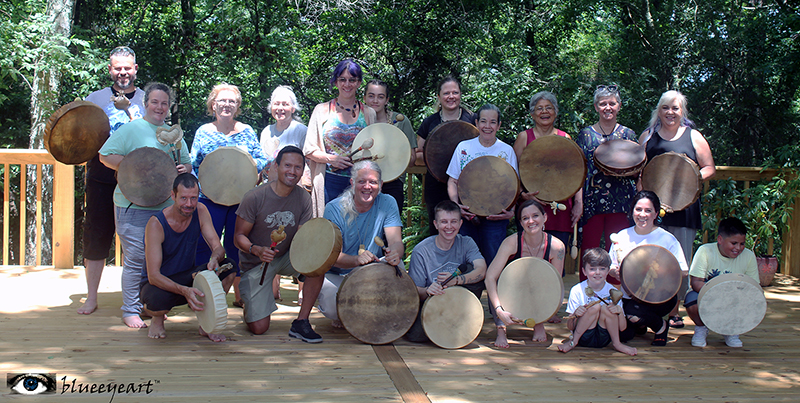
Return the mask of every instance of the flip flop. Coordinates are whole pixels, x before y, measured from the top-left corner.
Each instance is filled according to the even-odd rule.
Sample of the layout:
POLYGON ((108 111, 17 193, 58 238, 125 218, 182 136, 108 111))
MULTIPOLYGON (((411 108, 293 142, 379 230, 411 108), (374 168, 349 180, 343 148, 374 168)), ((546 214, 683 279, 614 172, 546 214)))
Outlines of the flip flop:
POLYGON ((669 318, 669 326, 673 328, 682 328, 685 326, 681 316, 677 315, 675 315, 669 318))

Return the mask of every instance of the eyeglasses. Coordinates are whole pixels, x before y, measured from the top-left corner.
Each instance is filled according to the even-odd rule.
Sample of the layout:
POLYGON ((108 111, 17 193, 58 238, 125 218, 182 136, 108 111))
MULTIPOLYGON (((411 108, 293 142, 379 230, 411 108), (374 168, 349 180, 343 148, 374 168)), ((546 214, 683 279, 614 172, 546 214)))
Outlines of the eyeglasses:
POLYGON ((611 93, 618 93, 619 91, 618 86, 616 85, 598 85, 596 88, 597 91, 607 90, 611 93))
POLYGON ((539 113, 546 111, 547 112, 552 112, 555 110, 553 106, 549 106, 541 107, 541 106, 533 109, 534 112, 539 113))
POLYGON ((357 78, 352 78, 338 77, 336 81, 341 84, 348 83, 348 82, 352 84, 358 83, 360 80, 357 78))

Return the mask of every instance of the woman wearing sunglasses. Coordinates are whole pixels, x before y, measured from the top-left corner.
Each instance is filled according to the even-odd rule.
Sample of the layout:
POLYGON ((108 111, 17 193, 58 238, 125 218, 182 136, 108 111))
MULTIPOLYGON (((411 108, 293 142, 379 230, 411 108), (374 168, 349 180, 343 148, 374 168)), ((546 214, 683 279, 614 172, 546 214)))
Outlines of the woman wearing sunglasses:
MULTIPOLYGON (((594 151, 600 144, 613 139, 620 139, 636 141, 636 134, 633 130, 618 123, 617 116, 621 107, 621 101, 618 85, 599 85, 594 92, 593 105, 599 116, 598 122, 581 130, 576 137, 575 141, 585 154, 587 161, 587 176, 583 190, 583 214, 581 220, 582 233, 581 256, 589 249, 601 246, 601 239, 605 239, 606 249, 611 243, 609 236, 629 226, 627 214, 633 196, 636 192, 635 182, 631 178, 606 175, 594 165, 594 151)), ((618 283, 613 277, 609 277, 609 282, 618 283)), ((585 276, 580 272, 581 281, 585 280, 585 276)))

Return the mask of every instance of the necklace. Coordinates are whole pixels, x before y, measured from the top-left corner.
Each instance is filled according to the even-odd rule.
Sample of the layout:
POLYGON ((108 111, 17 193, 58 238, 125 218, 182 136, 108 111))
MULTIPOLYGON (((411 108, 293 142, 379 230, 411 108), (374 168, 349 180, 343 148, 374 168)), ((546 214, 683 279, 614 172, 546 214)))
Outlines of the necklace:
POLYGON ((607 134, 604 130, 600 122, 598 122, 597 125, 604 138, 610 137, 614 132, 616 129, 618 124, 616 122, 610 133, 607 134))
POLYGON ((442 109, 439 110, 439 113, 441 122, 444 122, 453 120, 457 120, 460 118, 461 114, 460 108, 457 110, 458 114, 455 118, 451 119, 446 119, 444 114, 444 110, 442 109))
MULTIPOLYGON (((544 245, 545 238, 545 234, 546 233, 542 232, 541 239, 539 243, 536 248, 531 248, 530 244, 526 243, 525 247, 529 254, 533 257, 540 257, 539 253, 544 245)), ((523 241, 524 239, 524 234, 523 236, 523 241)), ((542 256, 543 258, 543 252, 542 254, 541 258, 542 256)))
POLYGON ((357 101, 353 106, 352 109, 348 108, 345 107, 340 104, 339 105, 338 98, 335 101, 336 105, 341 108, 348 112, 350 112, 352 113, 352 117, 355 118, 356 116, 356 112, 358 105, 357 101))

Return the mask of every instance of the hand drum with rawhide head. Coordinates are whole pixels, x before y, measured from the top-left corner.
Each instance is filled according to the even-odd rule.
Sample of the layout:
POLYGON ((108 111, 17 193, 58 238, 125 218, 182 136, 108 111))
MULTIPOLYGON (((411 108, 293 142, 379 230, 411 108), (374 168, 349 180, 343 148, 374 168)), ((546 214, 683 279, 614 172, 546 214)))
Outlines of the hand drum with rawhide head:
POLYGON ((516 171, 511 165, 501 158, 493 156, 484 156, 472 160, 463 169, 458 180, 458 195, 463 205, 469 206, 469 211, 480 216, 486 216, 498 214, 514 205, 520 189, 518 177, 516 171))
POLYGON ((117 170, 117 181, 123 195, 134 204, 145 207, 155 206, 164 202, 170 197, 173 183, 178 174, 174 160, 165 152, 159 149, 150 147, 141 147, 125 155, 117 170))
POLYGON ((667 152, 651 159, 642 171, 641 179, 642 189, 653 191, 658 196, 662 206, 667 212, 680 211, 688 207, 698 199, 702 191, 702 177, 699 166, 692 160, 684 155, 673 152, 667 152))
POLYGON ((640 245, 632 250, 623 260, 620 267, 620 281, 624 289, 630 296, 638 301, 653 304, 661 304, 673 298, 679 291, 682 279, 682 274, 678 261, 670 251, 660 246, 654 245, 640 245))
POLYGON ((556 135, 550 135, 535 139, 524 149, 520 157, 519 164, 520 178, 528 192, 540 192, 535 196, 541 200, 550 202, 569 199, 583 187, 587 172, 586 160, 582 151, 572 140, 556 135))
POLYGON ((459 286, 446 288, 444 295, 436 295, 428 297, 423 305, 421 319, 424 331, 430 340, 439 347, 450 349, 459 349, 473 342, 479 334, 482 328, 484 320, 484 311, 480 301, 471 291, 459 286))
POLYGON ((602 172, 607 175, 621 177, 637 175, 644 167, 647 160, 645 148, 639 144, 633 141, 622 139, 612 139, 599 145, 593 152, 593 158, 595 166, 602 172))
POLYGON ((44 146, 57 161, 66 164, 81 164, 94 158, 109 136, 110 130, 109 120, 103 109, 91 102, 76 100, 61 107, 51 115, 47 122, 44 133, 44 146))
POLYGON ((721 274, 706 282, 699 292, 698 299, 698 312, 702 321, 710 330, 723 335, 738 335, 749 332, 759 325, 766 313, 767 302, 759 283, 747 275, 735 273, 721 274))
POLYGON ((477 137, 479 133, 476 127, 469 123, 460 120, 445 122, 435 127, 430 133, 424 145, 424 157, 427 168, 433 177, 442 182, 447 182, 449 178, 446 172, 455 151, 458 145, 461 141, 468 140, 477 137))
POLYGON ((217 333, 225 328, 227 323, 227 303, 225 293, 217 274, 213 271, 209 270, 202 270, 196 274, 193 283, 193 287, 201 291, 205 297, 197 297, 203 304, 203 311, 195 311, 200 325, 205 332, 210 334, 217 333))
POLYGON ((368 126, 359 132, 353 141, 352 147, 354 151, 363 144, 366 140, 372 138, 373 144, 371 148, 360 151, 353 156, 353 160, 368 159, 373 159, 380 166, 382 173, 381 177, 383 182, 388 182, 396 179, 404 173, 411 159, 411 148, 408 140, 405 134, 398 128, 393 125, 386 123, 375 123, 368 126))
POLYGON ((522 257, 508 264, 502 272, 498 280, 497 293, 504 310, 520 320, 532 319, 537 323, 543 323, 559 311, 564 297, 564 287, 562 278, 553 265, 543 259, 532 257, 522 257))
POLYGON ((419 310, 419 297, 416 286, 408 275, 396 276, 396 267, 383 263, 372 263, 355 269, 344 278, 337 293, 337 312, 342 325, 355 339, 370 344, 384 344, 393 342, 404 335, 413 325, 419 310))
POLYGON ((227 206, 239 204, 245 194, 256 186, 258 179, 257 165, 251 155, 237 147, 219 147, 204 158, 198 170, 198 176, 203 194, 215 203, 227 206))
POLYGON ((309 220, 299 229, 293 238, 290 248, 290 260, 295 270, 308 277, 315 277, 323 275, 333 266, 342 249, 342 236, 338 226, 321 217, 309 220))

